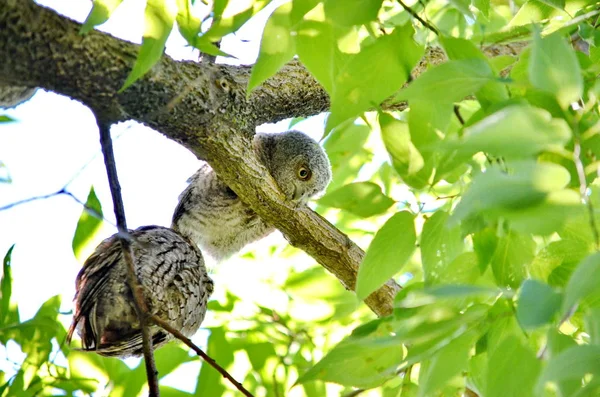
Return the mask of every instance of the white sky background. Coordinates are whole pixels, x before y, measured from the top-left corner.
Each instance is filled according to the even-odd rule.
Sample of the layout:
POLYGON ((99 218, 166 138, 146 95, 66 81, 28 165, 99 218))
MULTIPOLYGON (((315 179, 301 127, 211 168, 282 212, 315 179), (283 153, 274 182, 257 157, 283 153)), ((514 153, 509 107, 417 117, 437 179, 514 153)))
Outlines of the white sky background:
MULTIPOLYGON (((110 195, 100 149, 98 132, 91 112, 83 105, 66 97, 39 90, 31 100, 15 109, 0 111, 19 121, 0 125, 0 161, 4 162, 13 180, 11 184, 0 183, 0 207, 17 201, 58 191, 77 174, 67 189, 84 202, 92 184, 95 188, 107 219, 114 221, 110 195)), ((62 195, 34 201, 0 212, 0 258, 15 243, 12 259, 13 283, 13 299, 18 302, 22 321, 32 317, 43 302, 57 294, 63 295, 63 311, 71 310, 75 277, 81 266, 72 253, 71 242, 82 207, 70 197, 62 195)), ((128 122, 112 127, 116 159, 129 228, 152 224, 169 225, 180 192, 185 188, 187 179, 201 164, 188 150, 150 129, 132 122, 128 122)), ((261 32, 268 16, 275 7, 271 4, 235 35, 223 39, 222 48, 239 59, 238 63, 252 64, 257 56, 261 32)), ((140 43, 143 30, 143 9, 145 0, 125 0, 107 23, 99 29, 120 38, 140 43)), ((42 4, 80 22, 84 21, 91 7, 91 2, 80 0, 37 0, 42 4)), ((185 41, 175 32, 167 42, 167 53, 177 59, 198 59, 197 52, 185 47, 185 41)), ((234 258, 217 270, 213 277, 218 286, 220 275, 235 267, 236 279, 248 283, 253 277, 253 271, 246 266, 236 266, 234 258)), ((323 117, 319 117, 295 126, 319 140, 323 130, 323 117)), ((14 361, 15 349, 0 347, 0 369, 6 370, 6 354, 14 361)), ((260 126, 259 131, 284 131, 289 123, 285 121, 274 125, 260 126)), ((194 377, 184 386, 180 377, 175 386, 189 390, 194 387, 199 363, 195 362, 194 377)), ((105 223, 99 237, 105 238, 116 232, 115 228, 105 223)), ((228 280, 222 289, 235 290, 235 279, 222 275, 228 280)), ((273 239, 283 239, 277 234, 273 239)))

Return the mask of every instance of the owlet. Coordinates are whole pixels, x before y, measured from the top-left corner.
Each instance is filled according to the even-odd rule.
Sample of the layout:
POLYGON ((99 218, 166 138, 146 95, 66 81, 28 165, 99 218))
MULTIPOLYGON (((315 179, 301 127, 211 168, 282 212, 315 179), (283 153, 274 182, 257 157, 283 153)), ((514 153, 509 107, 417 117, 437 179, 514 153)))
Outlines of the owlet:
MULTIPOLYGON (((262 238, 274 231, 274 227, 266 223, 223 182, 209 165, 204 164, 189 180, 190 184, 179 197, 179 202, 173 215, 172 228, 189 237, 205 254, 209 254, 218 261, 226 258, 239 251, 246 245, 262 238)), ((257 154, 288 199, 304 205, 308 199, 325 190, 331 179, 331 167, 326 154, 316 141, 301 132, 289 131, 277 134, 261 133, 255 135, 253 145, 257 154)))
MULTIPOLYGON (((166 321, 189 337, 197 331, 205 316, 207 301, 213 290, 213 283, 207 273, 201 252, 187 238, 168 228, 157 226, 145 226, 131 232, 135 272, 140 283, 150 312, 166 321)), ((69 343, 76 328, 81 338, 83 350, 94 351, 105 356, 133 356, 142 354, 142 336, 131 290, 127 282, 127 268, 117 236, 113 235, 102 242, 84 264, 76 279, 75 313, 67 337, 69 343)), ((154 347, 159 347, 173 337, 156 325, 149 325, 154 347)))

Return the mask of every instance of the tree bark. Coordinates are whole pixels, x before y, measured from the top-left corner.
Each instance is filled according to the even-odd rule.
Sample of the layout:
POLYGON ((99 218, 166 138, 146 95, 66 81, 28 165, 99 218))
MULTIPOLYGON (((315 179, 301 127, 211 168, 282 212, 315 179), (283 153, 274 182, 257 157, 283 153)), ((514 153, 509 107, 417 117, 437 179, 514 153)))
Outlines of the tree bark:
MULTIPOLYGON (((139 47, 95 30, 83 36, 79 34, 80 24, 27 0, 0 0, 0 85, 12 85, 31 88, 40 87, 81 101, 106 120, 116 122, 132 119, 151 127, 183 145, 212 166, 228 185, 264 219, 278 228, 292 245, 305 251, 339 279, 346 289, 354 290, 358 267, 364 255, 363 250, 327 221, 306 207, 296 208, 284 198, 271 176, 255 156, 250 143, 257 125, 293 117, 314 115, 328 110, 330 102, 325 91, 298 61, 291 61, 277 74, 246 97, 246 89, 251 67, 220 65, 185 61, 177 62, 165 55, 145 76, 123 92, 118 92, 135 62, 139 47)), ((400 287, 391 280, 364 301, 379 316, 391 314, 393 307, 393 299, 400 287)), ((440 49, 430 49, 412 74, 416 76, 428 67, 447 60, 440 49)), ((523 45, 505 45, 492 48, 491 53, 517 54, 523 45)))

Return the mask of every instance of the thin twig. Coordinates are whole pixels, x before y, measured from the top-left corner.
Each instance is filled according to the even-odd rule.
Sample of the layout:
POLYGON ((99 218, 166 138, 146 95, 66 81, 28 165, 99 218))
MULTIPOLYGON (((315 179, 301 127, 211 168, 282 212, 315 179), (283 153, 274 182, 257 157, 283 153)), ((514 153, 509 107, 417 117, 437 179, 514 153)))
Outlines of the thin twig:
POLYGON ((580 194, 582 199, 586 205, 589 215, 589 221, 591 230, 594 237, 595 246, 597 251, 600 250, 600 234, 595 220, 593 204, 587 193, 587 184, 585 172, 581 157, 581 146, 579 134, 575 134, 573 157, 576 168, 580 186, 580 194))
POLYGON ((196 352, 196 354, 218 371, 222 376, 228 380, 243 394, 248 397, 254 397, 243 385, 236 380, 222 367, 213 359, 197 346, 188 338, 179 331, 173 327, 167 322, 155 315, 150 315, 149 319, 170 333, 189 347, 196 352))
POLYGON ((148 325, 148 310, 143 292, 135 274, 133 252, 132 254, 124 209, 118 177, 110 133, 110 124, 106 123, 96 114, 95 114, 100 134, 100 141, 108 178, 117 224, 117 228, 119 232, 117 236, 122 247, 124 259, 127 265, 127 273, 128 283, 132 291, 135 308, 139 319, 142 336, 144 358, 149 389, 149 396, 154 397, 158 397, 160 394, 158 383, 158 374, 153 354, 152 341, 148 325))
POLYGON ((458 105, 454 105, 454 113, 456 116, 461 125, 463 125, 464 127, 465 122, 460 112, 460 109, 458 105))
POLYGON ((76 202, 82 206, 87 211, 97 218, 102 220, 112 226, 117 227, 114 223, 103 216, 103 215, 93 208, 89 206, 78 198, 71 192, 67 190, 66 191, 66 187, 55 192, 48 194, 37 196, 31 197, 8 204, 4 206, 0 207, 0 212, 20 205, 39 200, 42 200, 50 198, 61 195, 65 195, 72 198, 76 202))
POLYGON ((398 2, 404 9, 406 11, 412 16, 416 19, 427 28, 433 32, 434 34, 439 35, 439 31, 432 25, 419 16, 417 13, 408 6, 401 0, 397 0, 398 2))

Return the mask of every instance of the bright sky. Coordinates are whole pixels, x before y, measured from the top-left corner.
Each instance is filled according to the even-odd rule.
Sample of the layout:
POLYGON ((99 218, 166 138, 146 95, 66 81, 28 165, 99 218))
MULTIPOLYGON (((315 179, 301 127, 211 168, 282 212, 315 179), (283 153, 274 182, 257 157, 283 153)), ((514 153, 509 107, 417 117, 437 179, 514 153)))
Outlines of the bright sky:
MULTIPOLYGON (((58 191, 69 182, 67 189, 84 202, 92 184, 95 188, 107 219, 114 219, 111 200, 99 146, 97 129, 91 113, 85 106, 68 98, 40 90, 31 100, 15 109, 0 112, 19 121, 0 125, 0 159, 7 167, 13 182, 9 184, 0 183, 0 207, 17 201, 58 191)), ((63 311, 71 311, 75 277, 82 264, 73 255, 71 242, 82 207, 69 197, 62 195, 19 205, 0 212, 0 256, 4 256, 11 245, 15 244, 12 258, 14 284, 12 298, 18 301, 22 320, 32 317, 43 302, 57 294, 63 295, 63 311)), ((112 128, 118 169, 129 228, 151 224, 168 225, 179 194, 185 188, 187 178, 199 167, 199 161, 189 151, 150 129, 129 121, 112 128)), ((262 12, 234 36, 226 37, 221 47, 245 64, 253 63, 257 55, 262 27, 274 6, 262 12)), ((143 27, 143 9, 145 2, 140 0, 126 0, 115 12, 113 18, 99 29, 127 40, 140 43, 143 27)), ((242 258, 233 259, 219 267, 213 277, 218 286, 221 278, 228 289, 239 291, 237 282, 247 283, 259 276, 248 266, 234 265, 242 258), (237 278, 227 277, 233 267, 237 278)), ((81 0, 38 0, 38 2, 80 22, 87 16, 92 3, 81 0)), ((167 53, 177 59, 197 59, 197 54, 188 47, 177 33, 168 40, 167 53)), ((318 117, 295 127, 319 139, 323 129, 323 117, 318 117)), ((9 347, 8 352, 0 346, 0 371, 9 369, 3 359, 7 354, 13 361, 18 359, 18 349, 9 347)), ((259 131, 284 131, 289 123, 281 122, 276 125, 260 126, 259 131)), ((99 238, 105 238, 117 231, 106 222, 99 238)), ((177 387, 191 390, 195 384, 195 375, 184 385, 179 377, 177 387)), ((267 274, 278 267, 267 260, 263 264, 267 274)), ((197 373, 199 362, 193 362, 188 369, 197 373)), ((199 333, 196 338, 202 344, 206 336, 199 333)), ((273 295, 254 298, 272 301, 273 295)), ((224 288, 216 291, 215 296, 224 295, 224 288)), ((270 237, 270 242, 282 238, 277 235, 270 237)), ((70 316, 64 316, 65 321, 70 321, 70 316)))

